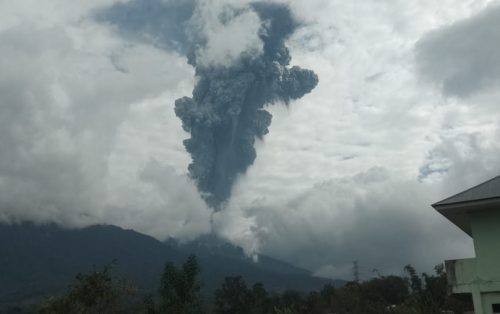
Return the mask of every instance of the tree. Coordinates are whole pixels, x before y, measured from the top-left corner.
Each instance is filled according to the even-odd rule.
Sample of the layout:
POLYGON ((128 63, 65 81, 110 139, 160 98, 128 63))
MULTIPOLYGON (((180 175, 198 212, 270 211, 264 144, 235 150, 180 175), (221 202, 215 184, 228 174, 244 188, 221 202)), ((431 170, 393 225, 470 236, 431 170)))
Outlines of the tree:
MULTIPOLYGON (((222 285, 215 292, 215 313, 222 314, 243 314, 250 313, 252 301, 252 294, 242 276, 236 276, 234 277, 226 277, 222 285)), ((259 290, 258 286, 255 290, 259 290)))
POLYGON ((373 302, 378 301, 383 303, 387 306, 392 305, 398 305, 402 303, 407 299, 409 295, 409 291, 408 286, 404 279, 400 277, 391 275, 372 279, 363 284, 364 295, 366 299, 373 301, 373 302))
POLYGON ((292 308, 284 306, 285 307, 275 307, 274 310, 274 314, 297 314, 297 311, 292 308))
POLYGON ((195 255, 190 255, 184 263, 179 269, 169 262, 165 263, 164 271, 161 278, 160 287, 159 291, 161 300, 161 312, 164 313, 188 314, 197 313, 201 313, 201 303, 200 290, 201 286, 197 277, 201 271, 199 264, 195 255))
POLYGON ((422 280, 417 274, 415 268, 411 265, 409 264, 404 267, 404 271, 409 275, 410 287, 412 291, 412 293, 417 294, 421 292, 422 290, 422 280))
POLYGON ((53 297, 43 304, 40 310, 40 314, 55 314, 78 313, 84 314, 89 313, 118 313, 120 300, 126 296, 132 294, 136 291, 123 281, 116 281, 111 275, 112 264, 106 266, 100 271, 94 270, 88 273, 79 273, 76 277, 77 283, 69 289, 67 293, 60 297, 53 297))
POLYGON ((270 304, 269 300, 268 293, 265 289, 262 283, 256 283, 252 286, 251 293, 252 305, 252 309, 251 313, 258 314, 264 313, 268 313, 270 310, 270 304))
POLYGON ((470 298, 462 298, 455 296, 449 296, 447 292, 447 279, 443 264, 435 266, 435 274, 431 275, 424 273, 419 277, 414 269, 409 265, 405 267, 405 271, 410 275, 410 282, 412 289, 412 294, 408 299, 407 304, 417 312, 415 313, 436 314, 441 313, 445 310, 451 310, 459 313, 472 308, 472 306, 470 298))

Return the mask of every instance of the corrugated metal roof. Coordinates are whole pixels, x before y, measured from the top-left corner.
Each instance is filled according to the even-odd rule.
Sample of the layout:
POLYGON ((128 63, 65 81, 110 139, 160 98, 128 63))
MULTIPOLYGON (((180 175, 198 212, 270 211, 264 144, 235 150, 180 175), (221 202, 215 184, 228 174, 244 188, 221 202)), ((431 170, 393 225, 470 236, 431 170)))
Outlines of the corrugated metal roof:
POLYGON ((436 203, 432 206, 436 206, 453 204, 470 202, 488 199, 496 198, 500 198, 500 175, 487 181, 450 197, 436 203))

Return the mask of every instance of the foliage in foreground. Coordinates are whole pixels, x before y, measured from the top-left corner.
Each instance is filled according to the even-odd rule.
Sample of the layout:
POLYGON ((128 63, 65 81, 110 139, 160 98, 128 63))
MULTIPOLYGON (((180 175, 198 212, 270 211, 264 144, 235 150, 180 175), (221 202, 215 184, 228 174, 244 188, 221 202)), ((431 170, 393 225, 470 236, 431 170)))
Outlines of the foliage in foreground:
POLYGON ((123 299, 127 296, 135 293, 134 289, 129 286, 123 281, 118 281, 112 277, 110 273, 112 266, 108 265, 101 270, 94 270, 88 273, 79 273, 76 277, 77 283, 69 288, 65 294, 59 297, 52 297, 42 306, 39 312, 41 314, 79 313, 83 314, 90 313, 122 313, 124 304, 123 299))
POLYGON ((177 267, 171 263, 166 263, 157 296, 142 297, 142 302, 130 303, 132 295, 139 295, 137 291, 131 288, 122 281, 112 278, 109 265, 100 271, 77 275, 77 282, 67 293, 60 297, 49 299, 40 309, 40 314, 79 313, 134 313, 157 314, 200 314, 204 313, 227 314, 325 314, 329 313, 348 314, 379 314, 383 313, 404 314, 437 314, 446 311, 461 313, 472 308, 471 300, 447 295, 446 275, 442 265, 438 265, 432 275, 425 274, 418 275, 415 269, 409 264, 404 268, 405 276, 381 276, 362 282, 351 282, 339 288, 327 285, 320 290, 306 294, 294 291, 268 292, 260 282, 249 286, 241 276, 227 277, 216 291, 212 302, 203 303, 200 292, 201 284, 198 279, 201 269, 196 257, 192 255, 181 265, 177 267))
POLYGON ((221 314, 237 313, 244 314, 268 313, 275 314, 324 314, 329 313, 348 314, 377 314, 384 313, 407 314, 440 314, 444 311, 450 311, 454 313, 461 313, 472 308, 471 301, 468 297, 464 299, 448 295, 446 276, 442 265, 436 266, 434 275, 422 274, 420 277, 411 265, 407 265, 404 270, 406 275, 402 277, 396 276, 381 276, 360 283, 351 282, 340 288, 336 288, 330 285, 326 285, 319 291, 311 292, 307 294, 291 291, 287 291, 277 294, 269 294, 261 285, 257 284, 250 289, 241 277, 228 277, 215 294, 215 302, 214 313, 221 314))

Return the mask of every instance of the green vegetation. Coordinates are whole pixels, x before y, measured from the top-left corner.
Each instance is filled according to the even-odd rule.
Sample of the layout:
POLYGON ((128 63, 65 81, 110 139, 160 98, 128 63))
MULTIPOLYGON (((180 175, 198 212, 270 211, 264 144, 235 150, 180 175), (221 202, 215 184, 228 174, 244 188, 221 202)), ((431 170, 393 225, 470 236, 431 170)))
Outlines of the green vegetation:
MULTIPOLYGON (((166 263, 161 279, 159 292, 161 300, 160 309, 157 313, 169 313, 190 314, 203 313, 200 292, 200 285, 197 278, 201 270, 195 255, 190 255, 179 270, 170 262, 166 263)), ((151 307, 149 309, 150 314, 155 312, 151 307)))
POLYGON ((199 314, 205 313, 224 314, 325 314, 329 313, 348 314, 376 314, 383 313, 406 314, 437 314, 446 311, 453 313, 461 313, 472 308, 471 300, 447 295, 446 275, 442 265, 435 266, 435 274, 419 274, 410 264, 404 268, 405 276, 382 276, 361 282, 352 281, 339 288, 327 284, 319 291, 304 293, 289 290, 280 292, 268 292, 262 284, 256 283, 249 287, 242 276, 227 277, 216 291, 211 301, 203 302, 200 292, 201 288, 200 278, 201 269, 196 256, 191 255, 179 267, 167 261, 159 283, 158 294, 140 297, 139 291, 130 287, 125 281, 116 279, 110 274, 111 266, 107 266, 102 270, 77 275, 75 284, 63 296, 48 299, 39 310, 39 314, 82 313, 90 313, 199 314))
POLYGON ((129 295, 135 294, 135 290, 129 286, 123 281, 117 281, 110 275, 111 265, 107 265, 100 271, 95 270, 85 274, 81 273, 76 276, 77 283, 69 288, 68 292, 59 297, 53 297, 49 299, 42 306, 39 312, 41 314, 50 314, 79 313, 83 314, 90 313, 122 313, 125 306, 123 299, 129 295))

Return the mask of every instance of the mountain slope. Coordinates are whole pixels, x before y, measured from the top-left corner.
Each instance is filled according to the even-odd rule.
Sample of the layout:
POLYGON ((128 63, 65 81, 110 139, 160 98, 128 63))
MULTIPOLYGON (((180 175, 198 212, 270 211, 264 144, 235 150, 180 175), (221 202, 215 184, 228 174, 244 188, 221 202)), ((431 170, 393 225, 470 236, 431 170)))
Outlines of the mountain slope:
POLYGON ((202 263, 202 267, 208 271, 203 271, 203 277, 207 290, 213 290, 221 284, 224 277, 231 276, 242 275, 248 283, 262 282, 267 289, 274 290, 294 289, 304 291, 313 290, 318 288, 329 281, 326 279, 313 277, 311 272, 294 266, 287 263, 261 254, 256 262, 245 255, 243 250, 228 243, 212 235, 208 235, 186 244, 182 245, 178 244, 174 241, 169 241, 170 245, 184 252, 189 253, 196 254, 202 263))
POLYGON ((142 288, 153 287, 166 260, 179 263, 183 258, 184 254, 150 237, 129 230, 125 230, 112 226, 96 226, 78 230, 72 230, 62 229, 54 225, 40 226, 35 226, 31 224, 10 225, 0 225, 0 301, 14 301, 34 297, 45 296, 65 289, 72 281, 76 273, 91 270, 94 266, 98 268, 117 260, 116 273, 120 276, 124 275, 135 284, 142 288))
POLYGON ((193 253, 198 256, 202 269, 202 280, 205 292, 208 296, 219 286, 225 276, 242 275, 249 283, 262 282, 266 288, 273 290, 293 289, 298 290, 310 290, 319 288, 329 280, 314 277, 307 271, 268 257, 262 256, 257 263, 245 257, 242 250, 211 236, 183 245, 171 240, 163 243, 151 237, 130 230, 126 230, 113 226, 95 226, 77 230, 64 229, 54 225, 37 226, 25 223, 16 225, 0 225, 0 303, 10 303, 36 301, 62 291, 71 283, 77 273, 90 270, 94 267, 99 268, 115 260, 117 264, 114 269, 117 276, 124 277, 144 292, 153 292, 157 289, 161 272, 166 261, 171 261, 177 264, 182 262, 188 254, 193 253))

